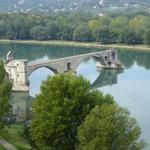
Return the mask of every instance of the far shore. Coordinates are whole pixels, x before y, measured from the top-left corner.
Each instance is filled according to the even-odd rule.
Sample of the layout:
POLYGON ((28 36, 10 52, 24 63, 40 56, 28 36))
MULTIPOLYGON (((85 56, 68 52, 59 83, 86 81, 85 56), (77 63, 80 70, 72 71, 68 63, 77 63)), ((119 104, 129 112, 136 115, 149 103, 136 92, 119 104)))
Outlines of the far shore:
POLYGON ((142 51, 142 50, 146 51, 150 51, 150 45, 134 45, 118 44, 109 44, 107 45, 101 44, 97 42, 83 42, 67 41, 63 41, 57 40, 59 41, 55 40, 45 41, 29 40, 7 40, 1 39, 0 42, 2 44, 13 44, 11 43, 18 44, 26 44, 43 45, 53 45, 68 46, 85 47, 103 48, 120 48, 127 49, 138 50, 142 51))

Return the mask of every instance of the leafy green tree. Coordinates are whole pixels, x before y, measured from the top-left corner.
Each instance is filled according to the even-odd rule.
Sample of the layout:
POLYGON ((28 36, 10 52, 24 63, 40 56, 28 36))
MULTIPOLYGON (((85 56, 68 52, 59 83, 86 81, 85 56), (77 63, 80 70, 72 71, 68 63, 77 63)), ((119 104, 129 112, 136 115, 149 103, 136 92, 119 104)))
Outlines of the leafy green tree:
POLYGON ((73 29, 71 25, 68 24, 66 25, 61 26, 60 34, 60 38, 64 40, 73 40, 73 29))
POLYGON ((112 20, 109 26, 110 30, 110 31, 115 33, 120 34, 124 28, 128 27, 129 19, 127 17, 123 16, 118 16, 120 17, 117 17, 113 19, 112 20))
POLYGON ((88 23, 89 30, 90 29, 92 30, 99 27, 99 21, 97 20, 90 20, 88 23))
POLYGON ((140 35, 144 32, 146 27, 150 25, 149 24, 150 18, 146 16, 140 15, 137 16, 130 20, 129 24, 130 26, 135 32, 140 34, 140 35))
POLYGON ((78 146, 78 150, 142 150, 145 145, 145 144, 142 139, 141 141, 139 138, 141 131, 135 120, 129 116, 129 112, 125 109, 119 107, 115 104, 111 105, 105 104, 101 106, 96 106, 85 119, 85 120, 82 124, 78 129, 78 138, 79 142, 78 146))
POLYGON ((146 30, 144 34, 144 43, 150 45, 150 30, 146 30))
POLYGON ((100 17, 98 21, 99 21, 100 28, 101 27, 108 27, 111 22, 111 20, 112 20, 110 16, 106 15, 105 15, 101 17, 100 17))
POLYGON ((4 20, 0 20, 0 38, 5 38, 6 30, 6 24, 4 20))
POLYGON ((52 22, 48 22, 47 26, 48 32, 48 38, 51 39, 56 40, 54 39, 59 39, 58 34, 59 36, 59 31, 60 31, 58 22, 54 21, 50 21, 52 22))
POLYGON ((145 32, 145 28, 146 30, 148 25, 149 27, 150 23, 149 24, 150 20, 150 17, 145 16, 141 15, 140 15, 138 16, 137 16, 134 18, 130 20, 129 25, 131 29, 135 32, 138 38, 136 39, 138 39, 137 43, 142 43, 143 41, 143 36, 145 32))
POLYGON ((0 61, 0 134, 1 132, 1 131, 4 127, 4 119, 6 115, 7 111, 8 113, 9 106, 8 101, 10 96, 11 90, 11 85, 8 81, 7 76, 6 78, 6 73, 4 68, 4 64, 0 61))
POLYGON ((56 14, 50 13, 52 14, 22 13, 12 13, 8 14, 2 13, 0 15, 0 37, 3 38, 18 40, 16 39, 27 39, 48 40, 46 39, 55 40, 64 40, 87 41, 99 41, 106 44, 113 43, 131 43, 140 44, 144 42, 144 37, 145 31, 149 30, 150 24, 150 17, 148 13, 138 11, 133 13, 129 12, 120 11, 118 12, 109 13, 105 15, 100 17, 94 16, 88 13, 80 13, 82 12, 67 14, 56 14), (130 42, 128 38, 132 40, 130 42))
POLYGON ((124 43, 129 44, 139 44, 141 42, 141 38, 136 34, 137 33, 131 30, 129 29, 131 28, 127 28, 127 30, 124 30, 123 34, 122 32, 122 37, 124 41, 124 43))
POLYGON ((10 23, 7 25, 6 38, 7 38, 11 40, 15 40, 17 38, 16 35, 15 31, 13 27, 12 23, 10 23))
POLYGON ((129 25, 128 26, 129 22, 129 19, 127 17, 123 16, 118 16, 120 17, 117 17, 113 19, 112 20, 110 24, 109 25, 109 29, 112 34, 116 35, 116 42, 122 43, 123 41, 124 43, 124 36, 125 32, 129 25))
POLYGON ((73 35, 73 39, 76 41, 84 41, 82 42, 87 41, 92 41, 92 34, 90 29, 85 25, 83 26, 78 26, 74 31, 73 35))
POLYGON ((19 15, 13 22, 13 27, 17 34, 17 37, 15 38, 20 39, 30 39, 31 37, 30 33, 30 29, 35 26, 36 26, 36 22, 38 21, 32 20, 32 16, 29 18, 27 15, 23 14, 24 15, 19 15))
POLYGON ((48 35, 47 28, 42 26, 36 26, 32 28, 31 31, 31 37, 34 39, 40 40, 44 40, 48 39, 48 35))
POLYGON ((90 87, 90 83, 81 76, 78 77, 72 73, 64 73, 66 74, 61 74, 51 77, 49 77, 47 81, 43 82, 41 89, 41 94, 38 95, 33 106, 34 117, 31 124, 30 129, 32 140, 33 146, 35 149, 46 150, 70 150, 70 149, 74 150, 76 146, 77 142, 76 135, 77 137, 77 129, 78 127, 92 108, 94 108, 96 104, 101 105, 105 103, 109 103, 110 104, 115 103, 113 99, 110 95, 103 96, 103 94, 95 90, 91 91, 90 87))
POLYGON ((93 36, 96 41, 102 43, 102 44, 106 44, 113 43, 114 42, 113 35, 109 30, 107 27, 100 27, 102 28, 98 28, 93 31, 93 36))
POLYGON ((16 35, 16 39, 25 39, 26 37, 25 23, 25 19, 26 20, 24 16, 17 16, 19 17, 14 20, 13 21, 13 30, 15 31, 16 35))

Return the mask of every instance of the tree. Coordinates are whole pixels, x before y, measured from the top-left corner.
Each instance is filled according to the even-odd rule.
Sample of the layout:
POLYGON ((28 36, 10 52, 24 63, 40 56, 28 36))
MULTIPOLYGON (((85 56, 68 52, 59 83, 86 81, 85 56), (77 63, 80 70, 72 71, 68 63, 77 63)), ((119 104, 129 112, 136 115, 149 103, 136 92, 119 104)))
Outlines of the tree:
POLYGON ((117 34, 119 34, 123 31, 121 30, 124 30, 124 28, 128 27, 129 19, 127 17, 123 16, 118 16, 120 17, 116 17, 114 20, 113 18, 109 26, 111 32, 113 32, 117 34))
POLYGON ((150 30, 146 30, 144 34, 144 43, 150 45, 150 30))
POLYGON ((113 35, 109 30, 107 27, 100 27, 102 28, 98 28, 93 31, 93 36, 96 41, 102 43, 103 44, 107 44, 115 42, 114 41, 113 35))
POLYGON ((74 150, 76 146, 77 142, 76 135, 77 137, 77 129, 85 117, 96 104, 101 105, 105 103, 110 103, 111 105, 114 101, 112 97, 108 95, 103 97, 103 94, 95 90, 91 91, 90 88, 90 83, 81 76, 77 77, 77 76, 71 73, 64 73, 66 74, 61 74, 51 77, 49 77, 47 81, 43 82, 41 89, 41 94, 38 95, 33 106, 34 117, 30 126, 30 131, 32 139, 33 146, 37 149, 50 150, 70 150, 70 149, 74 150))
POLYGON ((72 26, 68 24, 69 25, 65 25, 61 26, 61 30, 59 31, 61 31, 60 34, 60 38, 64 40, 73 40, 73 30, 72 26))
POLYGON ((31 39, 30 33, 30 29, 34 26, 32 25, 37 23, 36 22, 35 19, 33 23, 32 20, 33 22, 32 17, 30 18, 24 14, 22 15, 20 15, 14 20, 13 25, 14 29, 17 33, 17 39, 31 39))
POLYGON ((6 38, 11 39, 9 40, 13 40, 17 39, 15 30, 12 24, 12 22, 10 22, 7 26, 6 38))
POLYGON ((0 38, 5 38, 6 30, 6 23, 2 20, 0 20, 0 38))
POLYGON ((125 43, 128 44, 136 44, 140 43, 141 39, 142 38, 138 38, 140 37, 136 34, 137 33, 133 31, 129 28, 128 27, 125 31, 124 29, 124 33, 122 33, 122 37, 123 37, 125 43))
POLYGON ((0 134, 1 132, 1 131, 4 127, 4 119, 8 110, 9 106, 8 101, 10 96, 11 90, 11 85, 8 81, 7 76, 6 78, 6 73, 4 68, 4 64, 0 61, 0 134))
POLYGON ((31 31, 31 37, 34 39, 40 40, 44 40, 48 39, 48 32, 46 27, 40 26, 36 26, 32 28, 31 31))
POLYGON ((60 31, 58 22, 54 21, 56 22, 52 21, 50 23, 49 21, 47 25, 48 33, 48 37, 49 39, 53 39, 54 40, 59 38, 58 35, 59 35, 59 31, 60 31))
POLYGON ((98 20, 90 20, 88 23, 88 25, 89 29, 94 30, 92 29, 98 28, 99 24, 98 20))
POLYGON ((78 150, 130 150, 141 150, 145 145, 146 144, 142 141, 144 140, 139 140, 139 136, 141 132, 141 131, 135 120, 136 119, 130 118, 129 113, 126 109, 120 107, 115 104, 110 105, 106 104, 105 104, 101 106, 96 106, 91 112, 85 119, 85 120, 82 124, 78 129, 78 140, 79 142, 78 146, 78 150))
POLYGON ((92 39, 92 34, 90 29, 85 25, 83 26, 84 25, 80 26, 79 26, 74 30, 73 35, 73 39, 76 41, 83 41, 83 42, 87 41, 91 41, 92 39))
POLYGON ((135 32, 138 38, 136 39, 138 39, 137 43, 142 43, 143 41, 143 37, 145 30, 145 28, 146 30, 148 25, 149 27, 150 18, 146 16, 140 15, 138 16, 137 16, 134 18, 130 20, 129 25, 131 29, 135 32))
POLYGON ((99 21, 100 27, 108 27, 110 23, 112 18, 110 16, 106 15, 105 15, 101 17, 100 16, 99 21))
POLYGON ((114 20, 113 18, 109 26, 109 29, 111 32, 112 33, 115 35, 116 35, 116 42, 122 43, 123 41, 124 43, 124 33, 128 27, 129 25, 128 26, 129 20, 127 17, 123 16, 118 16, 120 17, 116 17, 114 20))

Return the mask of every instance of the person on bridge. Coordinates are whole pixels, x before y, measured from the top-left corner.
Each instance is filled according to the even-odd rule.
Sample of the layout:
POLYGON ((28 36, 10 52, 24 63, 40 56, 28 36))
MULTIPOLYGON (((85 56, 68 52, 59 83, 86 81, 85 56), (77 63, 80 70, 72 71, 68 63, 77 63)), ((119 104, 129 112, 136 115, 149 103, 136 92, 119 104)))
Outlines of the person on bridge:
POLYGON ((13 55, 11 50, 9 50, 9 52, 7 54, 7 63, 11 61, 12 59, 13 61, 13 55))

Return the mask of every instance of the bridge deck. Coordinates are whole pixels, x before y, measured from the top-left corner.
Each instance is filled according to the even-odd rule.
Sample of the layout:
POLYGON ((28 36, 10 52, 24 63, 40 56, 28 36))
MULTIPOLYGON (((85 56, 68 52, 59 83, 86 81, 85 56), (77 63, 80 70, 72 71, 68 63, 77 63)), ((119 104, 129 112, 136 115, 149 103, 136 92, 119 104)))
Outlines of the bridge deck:
POLYGON ((106 53, 106 51, 100 51, 91 53, 83 54, 72 56, 61 58, 54 59, 40 62, 31 62, 33 63, 29 62, 27 66, 30 67, 41 65, 48 64, 49 63, 53 63, 62 61, 67 60, 78 58, 87 57, 94 56, 94 55, 106 53))

